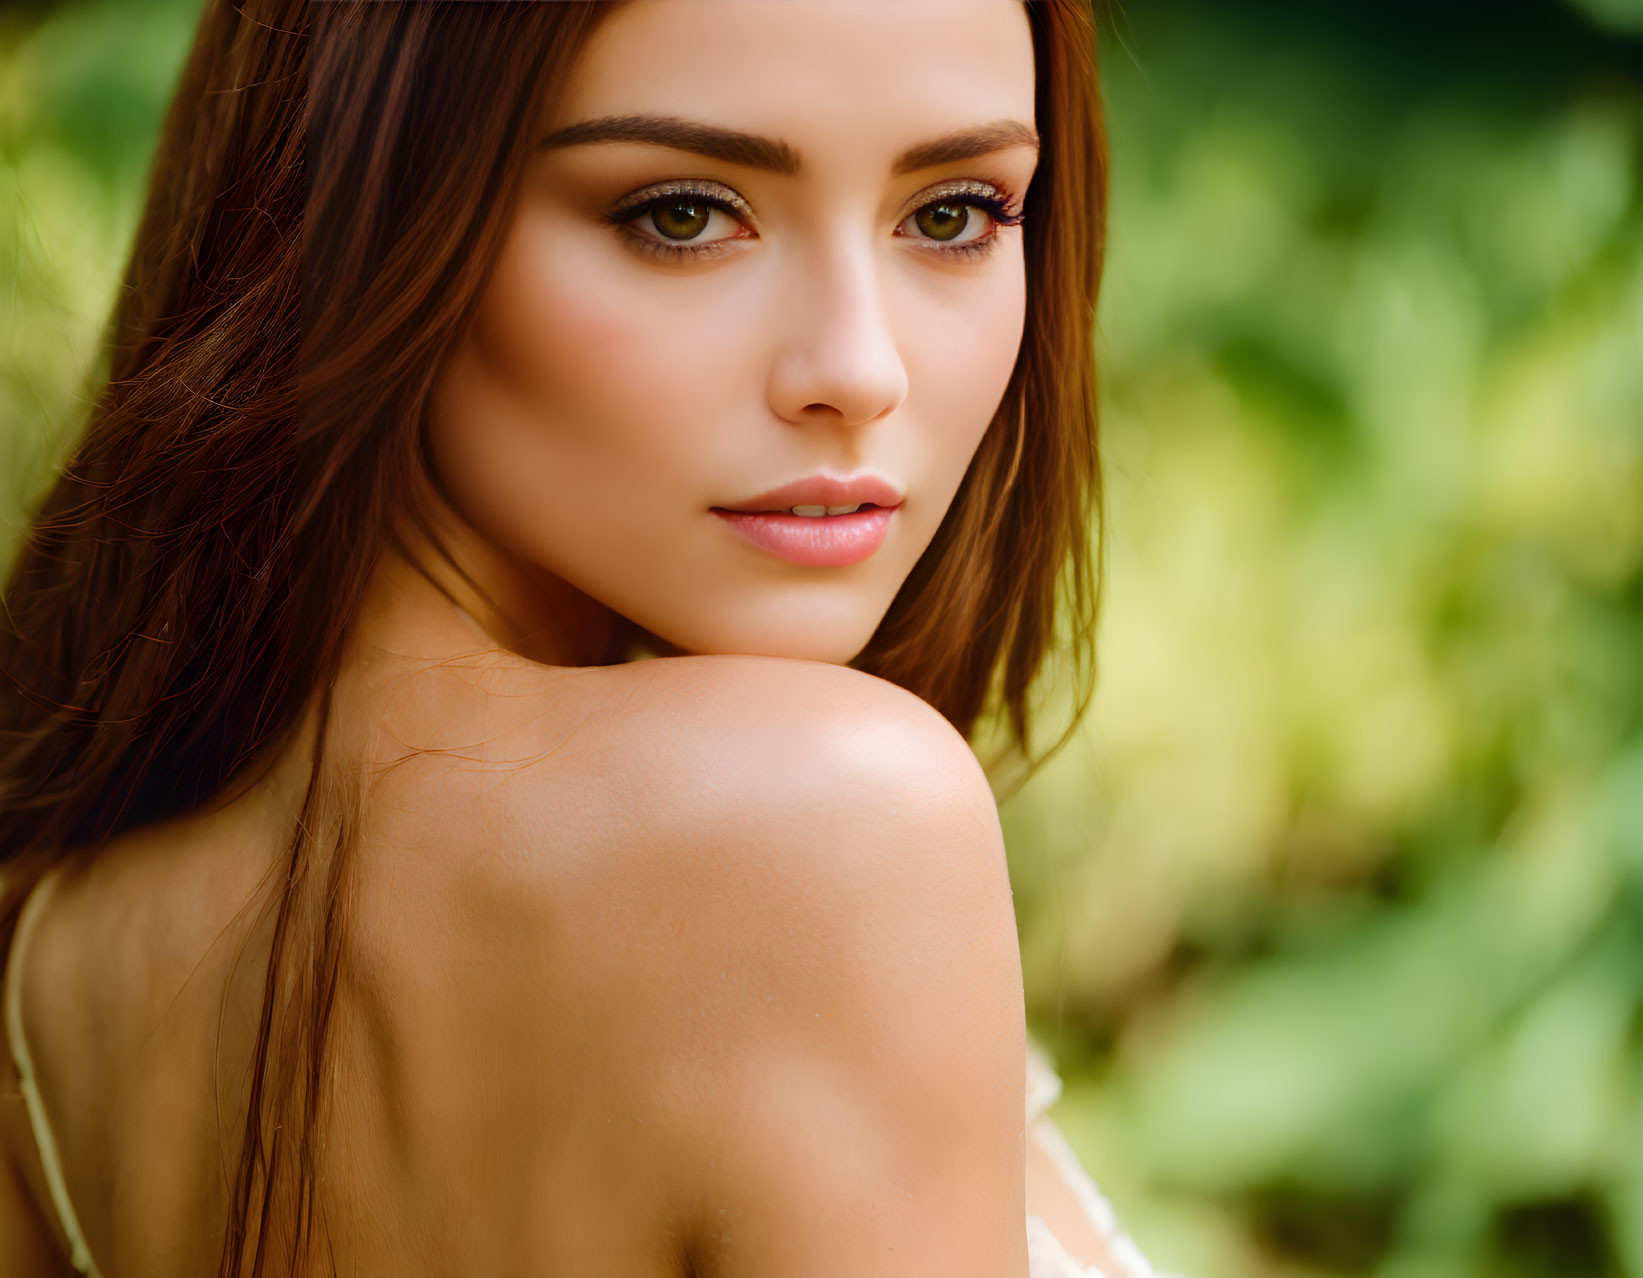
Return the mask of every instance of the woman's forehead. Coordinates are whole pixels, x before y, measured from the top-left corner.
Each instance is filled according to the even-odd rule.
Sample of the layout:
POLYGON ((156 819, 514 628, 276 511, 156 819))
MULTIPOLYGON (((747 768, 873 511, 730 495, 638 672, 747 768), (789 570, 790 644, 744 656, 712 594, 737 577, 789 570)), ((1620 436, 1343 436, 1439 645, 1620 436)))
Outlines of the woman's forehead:
POLYGON ((627 0, 600 25, 551 109, 547 132, 628 116, 675 118, 784 140, 803 169, 805 159, 848 152, 855 162, 879 148, 892 160, 925 139, 1003 122, 1033 126, 1034 71, 1031 33, 1022 0, 627 0))

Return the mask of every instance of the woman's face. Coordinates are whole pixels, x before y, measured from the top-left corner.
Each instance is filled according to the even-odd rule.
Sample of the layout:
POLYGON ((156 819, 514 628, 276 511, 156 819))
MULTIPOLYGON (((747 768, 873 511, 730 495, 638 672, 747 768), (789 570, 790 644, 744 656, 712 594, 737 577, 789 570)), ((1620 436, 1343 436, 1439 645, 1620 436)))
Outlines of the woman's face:
POLYGON ((864 647, 941 521, 1005 390, 1023 333, 1025 282, 1019 211, 1036 162, 1032 36, 1021 0, 630 0, 601 24, 540 128, 505 245, 470 332, 438 386, 430 420, 436 467, 458 514, 526 596, 554 600, 553 609, 610 610, 686 652, 770 654, 845 663, 864 647), (852 514, 730 513, 857 503, 880 506, 852 514), (841 486, 775 493, 793 483, 831 478, 841 486))

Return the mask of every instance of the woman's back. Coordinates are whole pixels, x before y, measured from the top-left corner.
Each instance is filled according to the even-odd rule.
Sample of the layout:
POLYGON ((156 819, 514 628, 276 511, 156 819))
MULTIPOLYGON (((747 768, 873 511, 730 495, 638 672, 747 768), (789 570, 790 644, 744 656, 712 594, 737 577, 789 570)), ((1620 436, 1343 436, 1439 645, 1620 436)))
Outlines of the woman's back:
MULTIPOLYGON (((6 970, 6 988, 17 1018, 8 1028, 12 1051, 30 1063, 69 1204, 89 1248, 106 1276, 124 1273, 208 1273, 222 1242, 200 1224, 224 1218, 228 1205, 222 1175, 237 1143, 233 1082, 244 1079, 250 1063, 267 937, 253 937, 249 911, 237 919, 238 905, 255 887, 257 860, 272 864, 268 832, 249 810, 197 815, 127 835, 104 849, 85 872, 54 873, 35 890, 22 917, 6 970)), ((45 1162, 21 1102, 10 1107, 5 1128, 7 1151, 26 1176, 41 1214, 56 1227, 45 1162)), ((8 1101, 19 1089, 10 1055, 0 1061, 8 1101)), ((65 1255, 68 1240, 54 1227, 65 1255)))
MULTIPOLYGON (((354 936, 338 991, 334 1029, 335 1105, 323 1130, 325 1185, 341 1273, 680 1272, 684 1256, 713 1242, 702 1207, 746 1208, 752 1188, 777 1213, 785 1179, 797 1205, 871 1194, 909 1123, 937 1123, 964 1173, 968 1211, 1007 1220, 1020 1199, 1019 982, 1007 881, 984 782, 961 740, 921 703, 887 684, 836 667, 758 658, 698 658, 556 674, 510 658, 447 662, 379 655, 338 696, 371 731, 339 744, 379 778, 366 792, 355 865, 354 936), (845 1140, 840 1115, 884 1103, 912 1077, 921 1080, 925 1110, 906 1095, 865 1140, 845 1140), (830 1147, 857 1166, 815 1180, 830 1147), (991 1106, 973 1084, 990 1069, 999 1099, 991 1106)), ((278 833, 301 799, 301 772, 287 761, 232 806, 130 835, 102 851, 86 873, 48 886, 20 969, 24 1024, 72 1202, 105 1278, 212 1273, 219 1243, 199 1223, 223 1217, 262 991, 269 932, 247 905, 284 850, 278 833)), ((936 1249, 952 1202, 884 1227, 936 1249)), ((807 1262, 823 1262, 826 1240, 771 1220, 807 1262)), ((13 1154, 39 1172, 31 1141, 19 1148, 13 1154)))

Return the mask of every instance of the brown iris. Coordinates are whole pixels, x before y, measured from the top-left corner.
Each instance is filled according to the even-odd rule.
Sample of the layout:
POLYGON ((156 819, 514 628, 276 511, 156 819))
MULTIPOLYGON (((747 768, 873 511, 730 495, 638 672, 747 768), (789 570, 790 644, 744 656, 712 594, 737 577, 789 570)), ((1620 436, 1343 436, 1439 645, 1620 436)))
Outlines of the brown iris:
POLYGON ((712 209, 708 204, 686 201, 658 204, 651 210, 651 221, 660 233, 672 239, 687 240, 699 235, 706 227, 712 209))
POLYGON ((931 239, 942 241, 951 240, 966 229, 969 218, 969 206, 961 203, 938 203, 921 208, 915 215, 915 221, 920 230, 931 239))

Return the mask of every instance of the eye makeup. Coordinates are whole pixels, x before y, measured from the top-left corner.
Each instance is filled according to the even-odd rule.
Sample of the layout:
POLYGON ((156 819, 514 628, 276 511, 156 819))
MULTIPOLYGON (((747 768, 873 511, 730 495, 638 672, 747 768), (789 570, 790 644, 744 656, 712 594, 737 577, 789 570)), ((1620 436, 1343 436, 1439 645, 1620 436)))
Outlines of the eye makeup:
MULTIPOLYGON (((757 218, 748 202, 732 189, 714 181, 673 180, 643 187, 619 199, 601 216, 637 251, 663 262, 705 261, 736 250, 738 245, 756 238, 757 218), (690 236, 667 235, 662 231, 658 216, 687 209, 694 215, 685 222, 700 221, 702 227, 690 236), (714 210, 729 217, 753 234, 737 234, 706 241, 695 238, 711 225, 714 210)), ((970 178, 946 181, 919 193, 896 227, 895 236, 918 243, 920 251, 949 261, 972 261, 989 254, 996 245, 998 228, 1019 226, 1025 219, 1021 201, 999 184, 970 178), (963 220, 957 234, 969 231, 973 209, 984 214, 989 224, 984 233, 965 239, 946 239, 918 234, 917 218, 934 210, 963 210, 963 220)))

